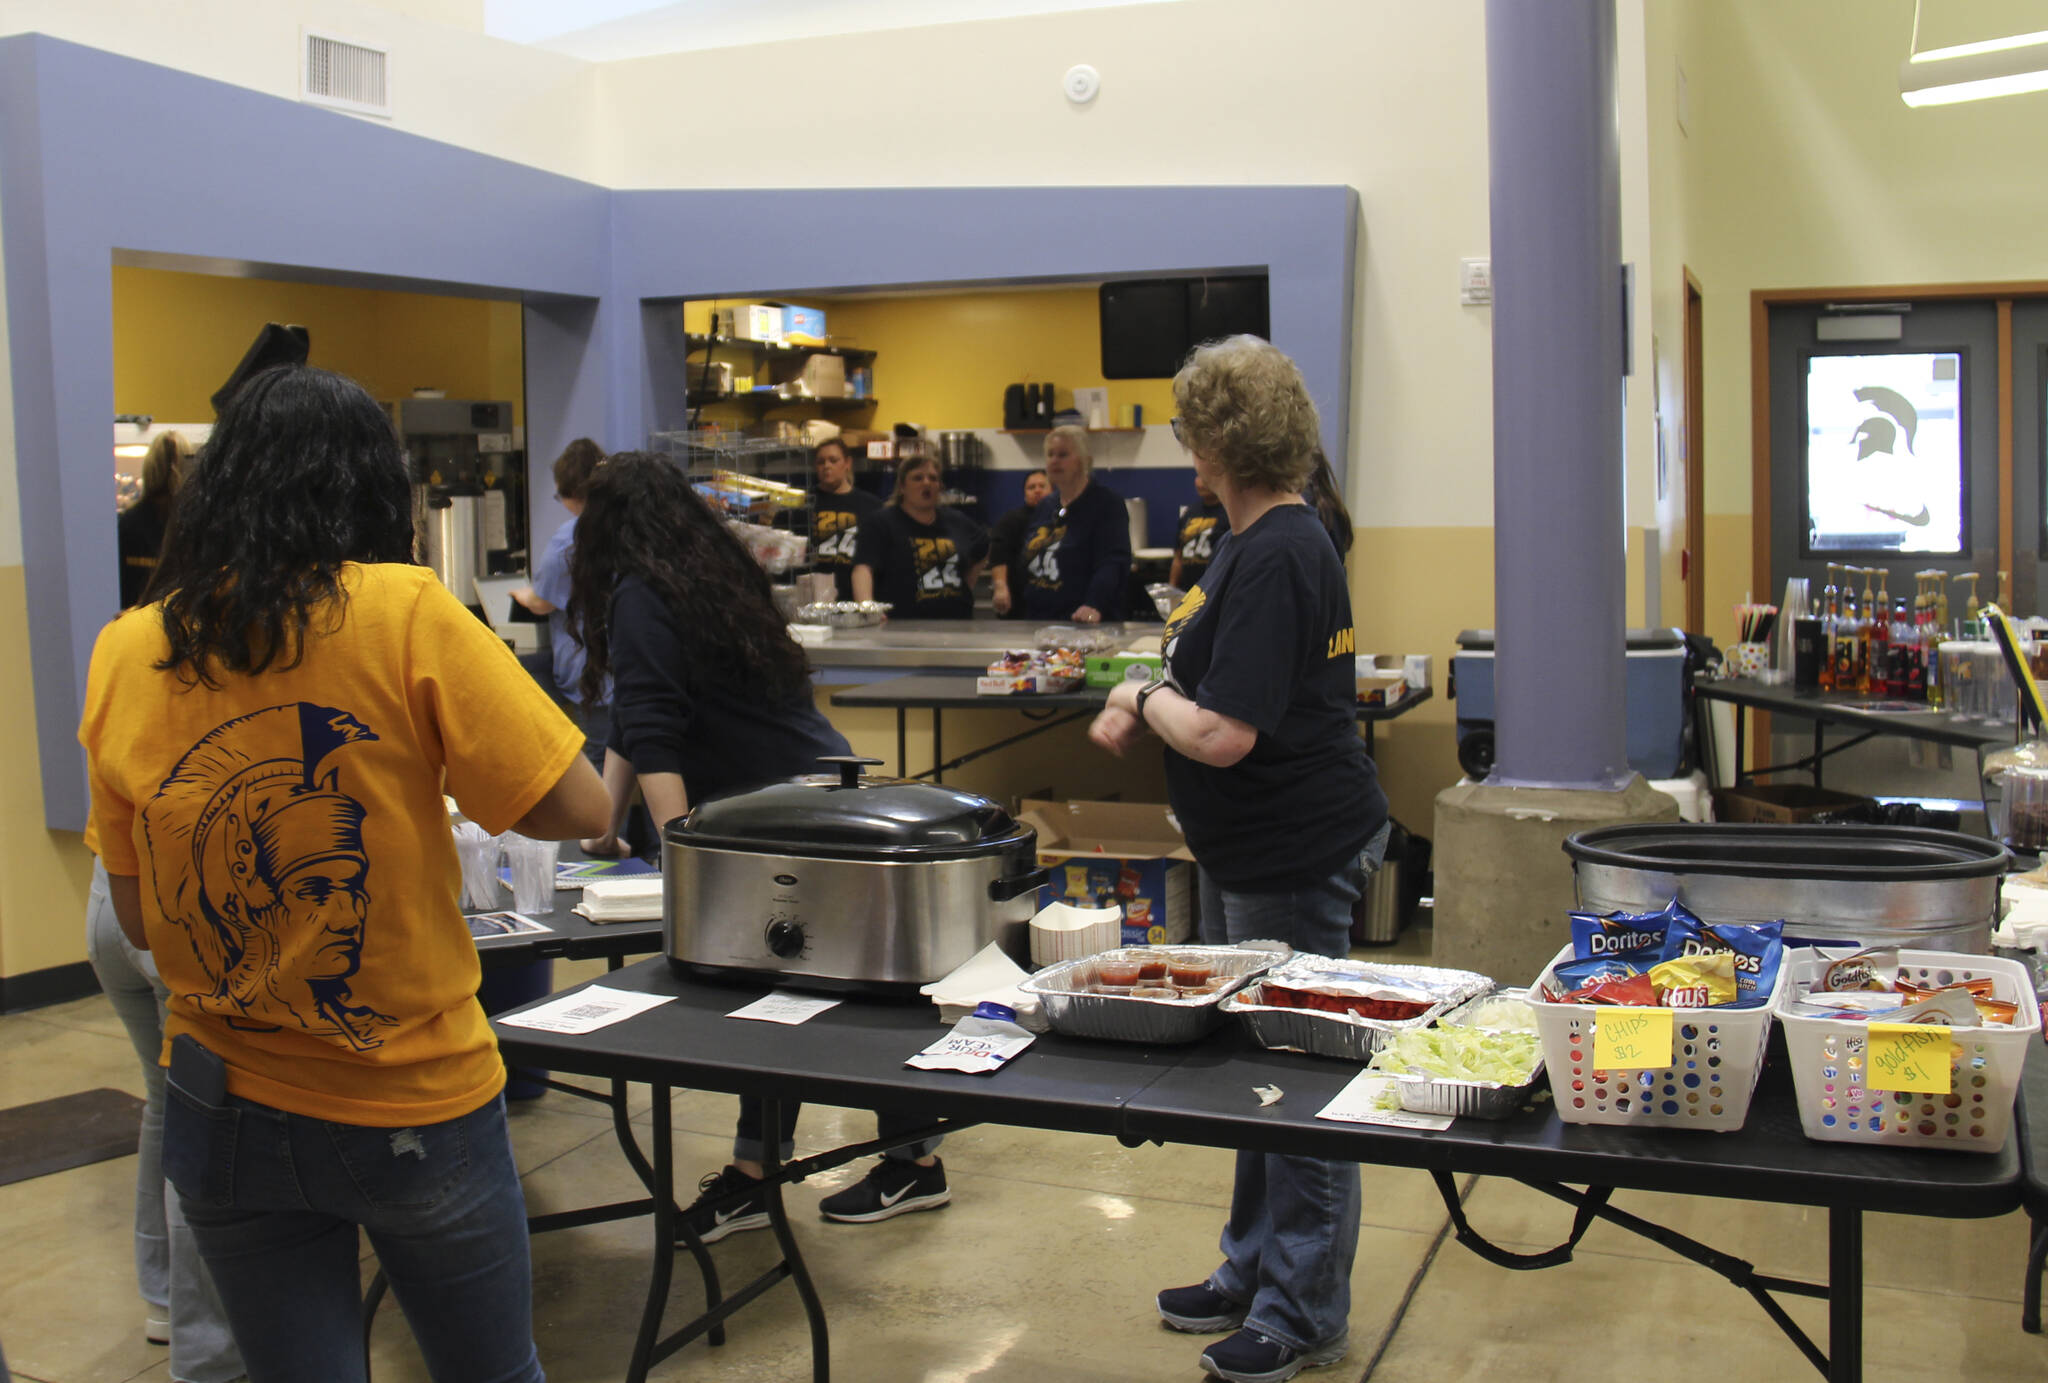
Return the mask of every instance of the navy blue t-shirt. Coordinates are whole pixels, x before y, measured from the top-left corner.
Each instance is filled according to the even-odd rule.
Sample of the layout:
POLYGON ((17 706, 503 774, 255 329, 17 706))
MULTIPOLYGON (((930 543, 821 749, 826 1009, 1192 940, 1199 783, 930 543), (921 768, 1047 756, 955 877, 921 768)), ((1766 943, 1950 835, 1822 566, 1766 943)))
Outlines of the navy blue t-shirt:
POLYGON ((856 534, 860 523, 882 510, 883 502, 873 494, 855 488, 843 494, 816 493, 812 561, 817 570, 834 575, 840 601, 852 599, 851 575, 855 560, 856 534))
POLYGON ((1129 514, 1120 496, 1098 484, 1090 483, 1070 506, 1062 506, 1057 491, 1039 503, 1027 528, 1020 555, 1025 579, 1020 601, 1028 619, 1066 620, 1083 604, 1096 609, 1106 621, 1124 617, 1131 561, 1129 514))
POLYGON ((1175 552, 1181 563, 1181 581, 1184 588, 1198 583, 1213 558, 1216 545, 1231 531, 1228 516, 1220 502, 1192 506, 1183 513, 1176 533, 1175 552))
POLYGON ((861 522, 854 551, 854 565, 869 567, 874 577, 874 599, 891 604, 890 619, 969 619, 973 616, 974 596, 968 582, 969 572, 988 555, 987 531, 959 511, 940 507, 931 525, 920 523, 898 506, 891 505, 861 522))
POLYGON ((636 773, 680 772, 690 804, 788 777, 823 771, 819 757, 849 754, 847 742, 816 708, 808 684, 792 699, 778 704, 744 692, 706 663, 703 650, 686 637, 668 606, 653 589, 631 576, 620 583, 612 599, 610 618, 610 659, 613 684, 612 723, 607 746, 632 762, 636 773))
POLYGON ((1388 806, 1355 729, 1354 627, 1345 574, 1313 507, 1290 503, 1270 510, 1247 529, 1224 537, 1201 581, 1191 587, 1166 626, 1165 665, 1174 684, 1202 707, 1249 724, 1259 733, 1251 752, 1230 768, 1207 767, 1167 747, 1165 761, 1169 798, 1195 859, 1226 889, 1252 893, 1280 892, 1328 878, 1359 852, 1388 818, 1388 806))

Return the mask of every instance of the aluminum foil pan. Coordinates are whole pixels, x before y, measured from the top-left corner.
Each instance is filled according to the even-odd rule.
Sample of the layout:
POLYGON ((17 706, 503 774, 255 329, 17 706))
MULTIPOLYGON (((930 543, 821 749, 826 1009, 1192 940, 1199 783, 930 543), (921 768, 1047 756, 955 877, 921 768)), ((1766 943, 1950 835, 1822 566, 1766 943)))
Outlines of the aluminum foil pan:
POLYGON ((1038 996, 1052 1031, 1070 1036, 1158 1044, 1193 1043, 1222 1023, 1222 1003, 1239 987, 1288 958, 1287 949, 1266 949, 1275 943, 1252 942, 1240 947, 1172 946, 1117 948, 1092 957, 1052 965, 1025 980, 1019 988, 1038 996), (1213 994, 1192 998, 1160 999, 1091 993, 1098 962, 1154 956, 1161 953, 1198 956, 1231 982, 1213 994))
POLYGON ((807 604, 799 607, 797 613, 799 622, 836 628, 856 628, 880 625, 892 607, 889 603, 873 601, 832 601, 807 604))
POLYGON ((1263 976, 1260 983, 1237 991, 1224 1000, 1223 1011, 1238 1018, 1261 1046, 1360 1062, 1368 1061, 1393 1032, 1428 1027, 1440 1013, 1493 989, 1494 981, 1475 972, 1356 961, 1301 954, 1263 976), (1260 988, 1266 981, 1306 985, 1339 974, 1383 973, 1390 981, 1409 981, 1441 994, 1441 1001, 1413 1019, 1383 1020, 1286 1007, 1273 1007, 1260 1002, 1260 988))
MULTIPOLYGON (((1528 1104, 1544 1081, 1545 1066, 1539 1051, 1533 1070, 1524 1082, 1507 1084, 1411 1074, 1394 1074, 1403 1109, 1415 1112, 1490 1119, 1508 1118, 1528 1104)), ((1473 998, 1437 1019, 1440 1026, 1478 1026, 1491 1031, 1501 1030, 1463 1022, 1483 1000, 1495 997, 1526 998, 1527 990, 1501 990, 1473 998)))
POLYGON ((1544 1081, 1544 1064, 1539 1056, 1530 1080, 1513 1085, 1420 1076, 1395 1076, 1396 1086, 1404 1109, 1414 1112, 1489 1119, 1503 1119, 1512 1116, 1527 1104, 1544 1081))

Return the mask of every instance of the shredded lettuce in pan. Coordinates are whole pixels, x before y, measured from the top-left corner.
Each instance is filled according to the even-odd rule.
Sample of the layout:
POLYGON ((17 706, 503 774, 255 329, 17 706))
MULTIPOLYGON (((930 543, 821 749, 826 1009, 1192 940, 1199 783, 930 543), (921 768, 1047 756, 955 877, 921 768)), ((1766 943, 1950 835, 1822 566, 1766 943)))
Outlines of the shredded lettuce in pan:
POLYGON ((1534 1008, 1522 999, 1504 995, 1496 995, 1476 1002, 1456 1012, 1455 1026, 1482 1029, 1494 1032, 1536 1034, 1537 1028, 1534 1008))
POLYGON ((1541 1058, 1541 1043, 1534 1034, 1489 1032, 1461 1027, 1398 1031, 1371 1057, 1370 1068, 1398 1075, 1411 1073, 1443 1078, 1496 1082, 1503 1085, 1525 1084, 1541 1058))

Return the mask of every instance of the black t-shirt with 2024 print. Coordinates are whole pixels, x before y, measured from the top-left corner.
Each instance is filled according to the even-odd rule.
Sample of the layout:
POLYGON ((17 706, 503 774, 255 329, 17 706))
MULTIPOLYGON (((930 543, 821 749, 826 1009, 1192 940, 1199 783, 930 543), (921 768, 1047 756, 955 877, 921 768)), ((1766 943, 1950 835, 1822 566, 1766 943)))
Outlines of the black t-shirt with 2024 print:
POLYGON ((843 494, 829 494, 821 491, 816 495, 812 555, 816 569, 834 574, 840 600, 852 600, 852 576, 857 528, 862 521, 881 511, 884 502, 874 495, 856 488, 843 494))
POLYGON ((1204 708, 1249 724, 1259 733, 1251 752, 1228 769, 1208 766, 1166 748, 1168 796, 1197 862, 1228 890, 1252 893, 1283 892, 1328 878, 1359 852, 1388 818, 1388 805, 1355 729, 1355 638, 1345 572, 1313 507, 1291 503, 1273 509, 1218 544, 1209 567, 1169 619, 1164 644, 1166 669, 1174 684, 1204 708))
POLYGON ((874 574, 874 599, 891 604, 890 619, 970 619, 973 615, 974 595, 966 580, 971 569, 985 557, 988 549, 987 532, 960 512, 940 507, 932 524, 922 524, 898 507, 890 504, 861 522, 855 547, 855 566, 868 566, 874 574))

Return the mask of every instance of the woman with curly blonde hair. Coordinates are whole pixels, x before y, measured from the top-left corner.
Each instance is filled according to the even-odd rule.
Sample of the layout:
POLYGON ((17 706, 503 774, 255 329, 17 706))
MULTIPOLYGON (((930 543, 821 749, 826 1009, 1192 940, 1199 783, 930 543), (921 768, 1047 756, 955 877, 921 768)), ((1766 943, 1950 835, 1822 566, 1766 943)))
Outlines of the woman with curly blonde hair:
MULTIPOLYGON (((1319 446, 1319 418, 1298 369, 1284 353, 1255 337, 1241 336, 1199 347, 1175 378, 1176 432, 1203 484, 1222 500, 1231 530, 1166 626, 1162 679, 1117 685, 1090 732, 1099 746, 1124 755, 1149 731, 1164 741, 1168 796, 1201 871, 1201 926, 1205 943, 1275 937, 1303 952, 1347 956, 1352 908, 1384 853, 1389 832, 1388 806, 1356 733, 1353 668, 1355 641, 1345 573, 1317 511, 1302 498, 1319 446)), ((1220 1266, 1199 1284, 1161 1291, 1157 1308, 1169 1327, 1194 1333, 1235 1332, 1203 1352, 1203 1369, 1233 1383, 1275 1383, 1345 1355, 1361 1187, 1356 1164, 1240 1151, 1220 1266)))

